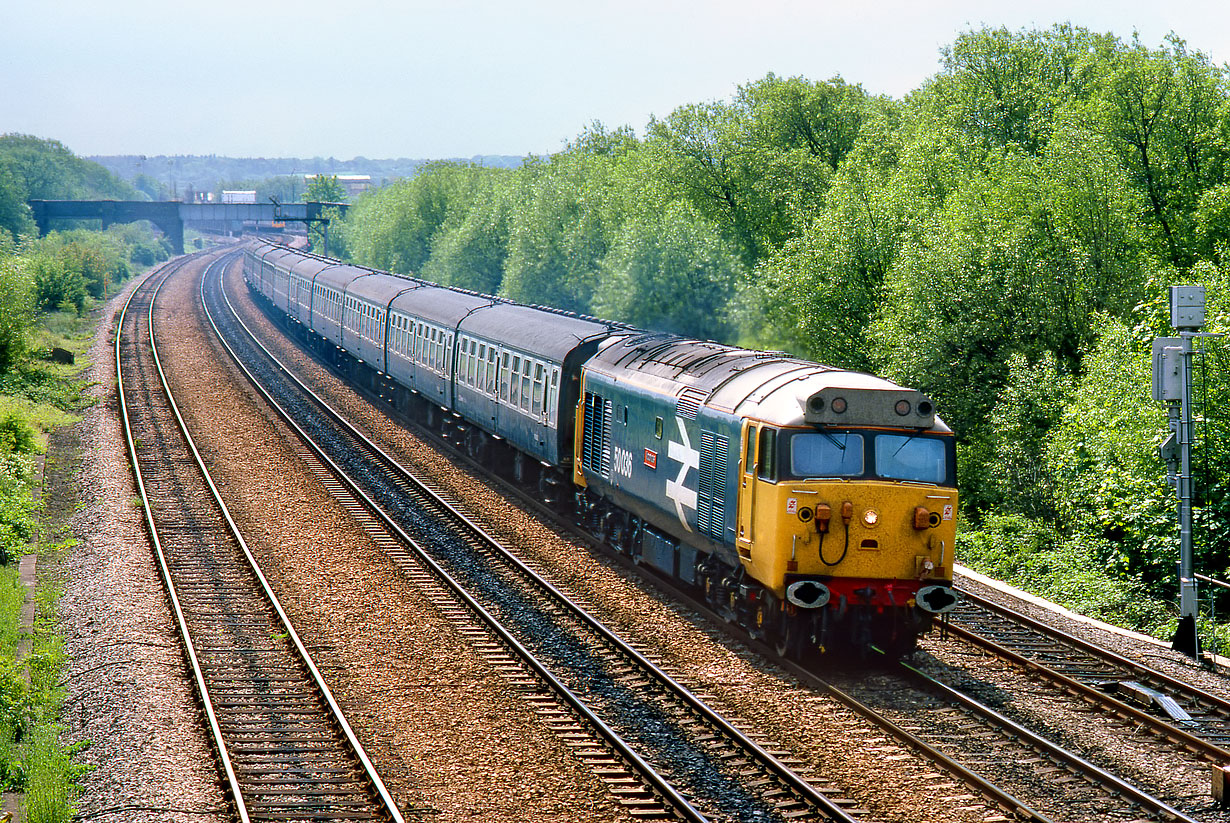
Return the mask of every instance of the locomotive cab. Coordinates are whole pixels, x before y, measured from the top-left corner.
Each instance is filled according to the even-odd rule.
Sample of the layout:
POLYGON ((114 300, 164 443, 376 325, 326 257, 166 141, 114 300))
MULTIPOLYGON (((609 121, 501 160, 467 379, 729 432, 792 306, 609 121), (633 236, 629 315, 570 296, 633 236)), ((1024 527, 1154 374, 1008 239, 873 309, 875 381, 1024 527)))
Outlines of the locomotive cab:
MULTIPOLYGON (((785 625, 802 625, 818 646, 832 645, 828 637, 897 648, 908 647, 935 615, 949 611, 956 603, 950 589, 957 504, 954 437, 942 424, 937 428, 929 400, 913 390, 852 390, 848 388, 823 390, 807 397, 802 425, 777 425, 751 419, 743 421, 740 453, 736 549, 748 575, 761 582, 766 591, 754 617, 766 634, 781 634, 785 625)), ((788 646, 791 638, 779 637, 779 645, 788 646)))

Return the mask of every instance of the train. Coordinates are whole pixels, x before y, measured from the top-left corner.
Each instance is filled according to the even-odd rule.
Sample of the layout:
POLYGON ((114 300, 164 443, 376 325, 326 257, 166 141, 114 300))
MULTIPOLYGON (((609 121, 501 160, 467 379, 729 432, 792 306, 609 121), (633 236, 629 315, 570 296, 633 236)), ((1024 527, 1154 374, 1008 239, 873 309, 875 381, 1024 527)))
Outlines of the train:
POLYGON ((958 604, 952 585, 957 505, 955 438, 925 394, 872 375, 818 364, 777 352, 754 351, 531 305, 342 262, 259 239, 244 244, 243 277, 252 294, 297 339, 353 382, 442 437, 482 466, 531 492, 621 554, 697 592, 717 613, 791 659, 826 652, 909 654, 926 631, 958 604))

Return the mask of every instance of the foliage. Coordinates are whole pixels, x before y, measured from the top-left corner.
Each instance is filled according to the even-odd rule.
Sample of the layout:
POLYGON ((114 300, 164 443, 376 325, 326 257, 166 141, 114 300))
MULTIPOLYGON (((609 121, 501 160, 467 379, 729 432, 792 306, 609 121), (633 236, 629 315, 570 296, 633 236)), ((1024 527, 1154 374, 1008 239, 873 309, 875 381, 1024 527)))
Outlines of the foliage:
MULTIPOLYGON (((123 240, 133 234, 91 232, 79 229, 67 232, 53 232, 31 244, 26 255, 26 264, 32 278, 36 305, 42 311, 70 309, 80 314, 85 310, 88 298, 101 299, 111 291, 111 286, 130 276, 128 257, 147 244, 138 241, 131 251, 125 248, 123 240)), ((158 254, 151 252, 151 257, 158 258, 158 254)))
POLYGON ((1046 460, 1047 449, 1071 391, 1071 380, 1061 373, 1053 353, 1044 352, 1034 364, 1018 353, 1009 358, 1007 379, 988 417, 985 440, 986 450, 981 454, 974 448, 967 449, 961 470, 963 498, 967 515, 976 518, 981 511, 996 510, 1018 514, 1053 525, 1057 524, 1053 468, 1046 460))
POLYGON ((1039 595, 1079 613, 1116 625, 1160 636, 1169 624, 1167 609, 1148 588, 1105 565, 1104 556, 1111 552, 1108 548, 1085 538, 1069 538, 1056 531, 1051 524, 1018 515, 992 515, 979 529, 964 529, 958 534, 957 551, 963 562, 980 572, 1039 595))
POLYGON ((336 175, 317 175, 307 186, 302 198, 304 202, 336 203, 343 202, 346 198, 345 191, 339 182, 336 175))
POLYGON ((34 225, 29 208, 25 202, 25 189, 12 160, 0 155, 0 242, 10 241, 24 235, 33 233, 34 225))
POLYGON ((1058 512, 1062 525, 1071 533, 1103 541, 1107 551, 1104 562, 1150 584, 1172 577, 1176 551, 1173 489, 1168 488, 1156 448, 1166 427, 1164 410, 1147 393, 1151 375, 1150 355, 1123 322, 1106 318, 1100 339, 1084 361, 1085 370, 1047 447, 1047 461, 1055 477, 1058 512))
POLYGON ((77 157, 68 149, 57 141, 16 134, 0 135, 0 165, 6 165, 19 183, 23 199, 131 199, 135 193, 132 187, 120 180, 96 163, 77 157))
POLYGON ((34 294, 32 281, 28 272, 19 259, 0 244, 0 374, 10 369, 24 351, 27 341, 27 330, 34 314, 34 294))
POLYGON ((624 222, 610 250, 599 263, 600 277, 592 306, 599 315, 646 328, 663 330, 701 339, 722 339, 730 335, 730 322, 724 315, 724 303, 743 270, 734 249, 712 231, 711 225, 682 206, 674 206, 664 214, 639 216, 624 222))

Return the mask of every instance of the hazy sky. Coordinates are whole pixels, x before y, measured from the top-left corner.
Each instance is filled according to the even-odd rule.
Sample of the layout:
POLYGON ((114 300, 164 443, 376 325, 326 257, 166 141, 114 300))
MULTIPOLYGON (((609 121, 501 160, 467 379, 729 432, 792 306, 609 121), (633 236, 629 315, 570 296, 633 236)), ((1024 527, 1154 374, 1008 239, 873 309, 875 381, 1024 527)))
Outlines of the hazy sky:
POLYGON ((218 154, 235 156, 440 157, 554 152, 593 120, 643 130, 651 115, 663 117, 682 104, 727 98, 739 85, 772 73, 818 80, 838 75, 875 93, 901 97, 938 70, 939 50, 961 31, 986 24, 1016 29, 1067 22, 1130 39, 1134 30, 1153 48, 1172 30, 1219 63, 1230 61, 1230 3, 1225 0, 1080 0, 1001 3, 967 0, 742 0, 440 0, 298 0, 290 3, 273 0, 0 0, 0 130, 58 139, 78 154, 218 154))

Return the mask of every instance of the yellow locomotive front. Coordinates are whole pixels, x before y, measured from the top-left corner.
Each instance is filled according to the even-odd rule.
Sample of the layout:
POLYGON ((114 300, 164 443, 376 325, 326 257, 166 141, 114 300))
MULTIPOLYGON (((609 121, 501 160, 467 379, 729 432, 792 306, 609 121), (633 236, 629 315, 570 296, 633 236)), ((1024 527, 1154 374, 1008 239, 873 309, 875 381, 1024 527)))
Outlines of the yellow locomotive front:
POLYGON ((929 400, 919 392, 883 384, 870 388, 843 386, 825 388, 806 397, 801 418, 784 421, 779 413, 744 419, 741 449, 736 546, 745 574, 761 584, 752 608, 754 624, 786 654, 798 655, 803 649, 876 646, 896 655, 908 651, 934 618, 955 606, 951 584, 957 503, 953 434, 935 416, 929 400))

